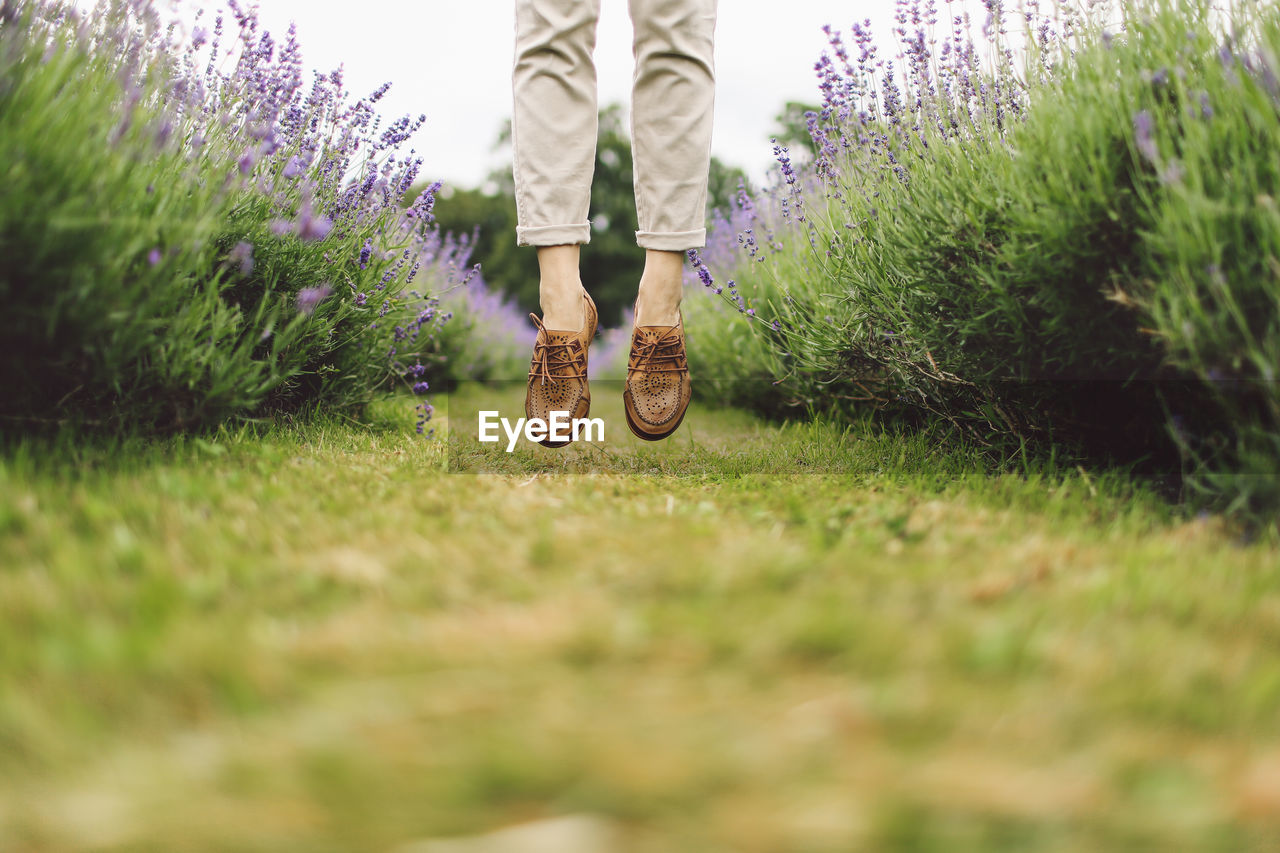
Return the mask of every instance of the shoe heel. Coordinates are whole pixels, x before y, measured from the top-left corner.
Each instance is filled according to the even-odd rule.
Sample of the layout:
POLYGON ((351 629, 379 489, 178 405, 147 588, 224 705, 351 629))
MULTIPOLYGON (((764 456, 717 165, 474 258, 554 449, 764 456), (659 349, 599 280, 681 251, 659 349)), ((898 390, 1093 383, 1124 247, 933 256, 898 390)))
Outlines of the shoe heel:
POLYGON ((586 340, 589 342, 593 341, 596 335, 598 327, 598 311, 594 301, 584 289, 584 296, 590 306, 590 330, 586 340))

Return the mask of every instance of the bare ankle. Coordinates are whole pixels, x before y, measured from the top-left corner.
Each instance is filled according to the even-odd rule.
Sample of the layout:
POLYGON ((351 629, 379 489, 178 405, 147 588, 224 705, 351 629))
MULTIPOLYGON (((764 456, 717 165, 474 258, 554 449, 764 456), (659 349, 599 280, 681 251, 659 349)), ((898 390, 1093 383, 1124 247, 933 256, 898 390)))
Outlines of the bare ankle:
POLYGON ((582 298, 583 289, 579 271, 580 245, 559 245, 539 248, 537 253, 540 272, 540 304, 543 312, 542 321, 546 329, 564 331, 576 331, 581 329, 585 320, 585 311, 582 298))
POLYGON ((682 291, 682 282, 658 282, 642 279, 636 305, 636 315, 633 323, 637 326, 673 326, 679 322, 682 291))
POLYGON ((585 305, 582 296, 583 288, 580 282, 551 284, 545 281, 540 288, 540 305, 542 309, 542 321, 545 329, 559 331, 579 331, 585 323, 585 305))
POLYGON ((637 326, 670 326, 678 324, 681 299, 683 292, 683 274, 684 254, 680 252, 671 252, 647 249, 645 266, 639 286, 635 322, 637 326))

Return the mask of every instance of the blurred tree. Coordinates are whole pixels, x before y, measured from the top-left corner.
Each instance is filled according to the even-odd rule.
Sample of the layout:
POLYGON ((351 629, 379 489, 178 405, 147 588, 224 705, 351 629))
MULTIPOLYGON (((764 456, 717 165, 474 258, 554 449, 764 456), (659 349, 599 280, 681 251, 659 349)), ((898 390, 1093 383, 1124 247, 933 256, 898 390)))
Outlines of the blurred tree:
POLYGON ((485 188, 473 189, 445 188, 438 197, 434 212, 442 228, 457 234, 475 234, 475 241, 471 261, 481 263, 485 280, 490 286, 513 295, 520 306, 528 311, 538 311, 538 267, 535 251, 516 246, 516 214, 513 196, 509 190, 494 192, 492 179, 485 188))
POLYGON ((612 326, 620 324, 623 310, 633 305, 644 262, 644 252, 636 246, 635 235, 638 225, 634 199, 631 143, 627 133, 621 105, 613 104, 601 109, 589 219, 592 224, 591 244, 583 248, 581 264, 583 282, 589 289, 600 311, 602 325, 612 326))
MULTIPOLYGON (((619 325, 623 310, 633 305, 645 255, 635 244, 637 225, 633 185, 632 153, 621 104, 613 104, 601 109, 589 217, 592 227, 591 243, 582 250, 581 275, 598 307, 603 326, 619 325)), ((472 260, 481 263, 486 282, 511 294, 523 309, 538 313, 538 266, 534 249, 516 246, 516 217, 513 176, 510 167, 493 171, 481 189, 446 188, 439 197, 434 213, 443 229, 463 234, 478 231, 472 260)), ((708 209, 732 203, 740 182, 747 182, 745 173, 712 157, 709 180, 708 209)), ((506 122, 500 131, 494 148, 510 147, 510 121, 506 122)))
MULTIPOLYGON (((591 242, 582 252, 582 277, 599 309, 603 326, 619 324, 623 308, 631 306, 643 267, 643 252, 636 247, 634 233, 637 227, 632 184, 631 148, 622 117, 622 107, 615 104, 601 110, 589 218, 592 224, 591 242)), ((434 210, 441 227, 459 234, 479 231, 472 260, 481 263, 486 282, 511 294, 523 309, 539 313, 539 274, 535 249, 516 246, 516 214, 511 167, 493 171, 482 189, 445 189, 434 210)), ((510 121, 500 130, 495 148, 510 147, 510 121)))
POLYGON ((748 192, 754 194, 754 190, 744 170, 736 166, 727 165, 713 156, 710 162, 707 203, 708 219, 714 209, 719 208, 727 212, 735 202, 740 185, 746 188, 748 192))

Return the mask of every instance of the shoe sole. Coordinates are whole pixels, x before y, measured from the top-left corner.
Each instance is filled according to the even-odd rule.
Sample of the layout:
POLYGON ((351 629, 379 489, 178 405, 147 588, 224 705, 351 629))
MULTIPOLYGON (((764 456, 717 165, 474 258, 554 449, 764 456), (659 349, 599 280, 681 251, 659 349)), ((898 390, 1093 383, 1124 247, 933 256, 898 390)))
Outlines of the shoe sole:
POLYGON ((624 412, 627 424, 633 434, 640 439, 648 441, 659 441, 668 437, 676 431, 680 426, 687 411, 687 404, 670 428, 662 433, 652 433, 641 430, 633 420, 629 408, 624 404, 624 412))
MULTIPOLYGON (((537 442, 545 447, 557 449, 567 446, 572 443, 572 439, 562 442, 554 442, 544 439, 537 442)), ((590 401, 588 397, 586 401, 587 405, 582 410, 581 414, 574 413, 574 419, 582 419, 588 416, 590 408, 590 401)))

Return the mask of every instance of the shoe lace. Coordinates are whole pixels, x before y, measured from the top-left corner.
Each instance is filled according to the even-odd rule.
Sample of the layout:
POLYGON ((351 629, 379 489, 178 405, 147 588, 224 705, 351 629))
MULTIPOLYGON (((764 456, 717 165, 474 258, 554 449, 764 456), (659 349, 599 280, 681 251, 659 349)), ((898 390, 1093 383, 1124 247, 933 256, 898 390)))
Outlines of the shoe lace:
POLYGON ((543 383, 555 379, 581 379, 586 377, 584 353, 579 342, 574 337, 562 342, 553 341, 540 318, 531 313, 530 317, 538 331, 534 346, 533 358, 529 375, 530 380, 537 378, 543 383))
POLYGON ((680 373, 688 371, 682 337, 677 326, 660 333, 637 328, 633 345, 633 364, 632 369, 650 372, 673 372, 680 373))

